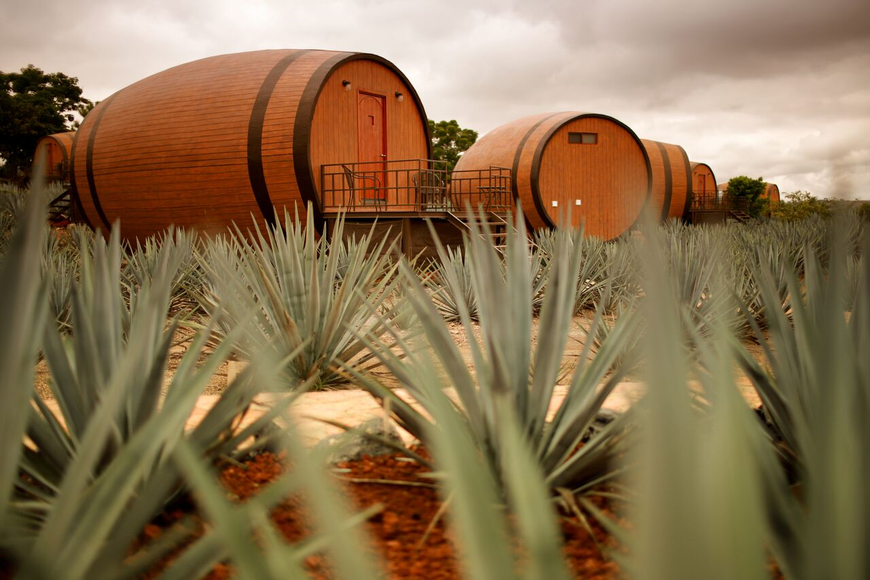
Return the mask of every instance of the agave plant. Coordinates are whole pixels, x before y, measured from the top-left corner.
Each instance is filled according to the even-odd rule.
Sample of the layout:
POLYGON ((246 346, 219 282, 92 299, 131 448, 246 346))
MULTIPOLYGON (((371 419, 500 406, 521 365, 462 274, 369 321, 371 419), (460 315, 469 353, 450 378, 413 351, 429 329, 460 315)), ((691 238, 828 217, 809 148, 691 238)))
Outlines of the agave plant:
POLYGON ((69 329, 71 324, 70 318, 71 314, 72 292, 73 286, 78 279, 79 273, 80 248, 84 247, 86 252, 90 252, 89 244, 90 238, 85 232, 85 228, 74 228, 70 230, 53 229, 46 226, 47 232, 45 248, 42 257, 42 264, 44 275, 48 283, 48 296, 50 308, 59 327, 63 329, 69 329))
MULTIPOLYGON (((773 246, 756 246, 748 251, 750 255, 749 263, 741 267, 738 271, 735 287, 746 312, 754 319, 760 328, 767 328, 767 316, 766 309, 772 303, 762 300, 759 276, 768 276, 768 283, 772 283, 780 302, 773 306, 790 317, 792 297, 788 283, 788 276, 797 271, 797 265, 785 254, 773 246)), ((752 331, 749 325, 744 325, 744 332, 752 331)))
MULTIPOLYGON (((820 260, 808 246, 804 282, 802 285, 795 267, 784 271, 785 283, 790 294, 801 296, 801 286, 807 290, 805 300, 792 301, 792 310, 787 313, 778 308, 769 309, 779 304, 781 293, 781 281, 768 263, 755 268, 754 275, 760 282, 759 301, 767 310, 772 349, 762 334, 762 328, 748 312, 747 318, 764 350, 764 360, 770 372, 766 371, 745 348, 737 348, 741 365, 751 380, 762 402, 764 414, 776 436, 778 447, 792 475, 799 478, 803 468, 805 449, 813 435, 807 430, 820 388, 816 374, 816 356, 811 349, 817 345, 815 340, 806 342, 807 338, 823 326, 823 322, 817 319, 823 308, 818 303, 830 299, 837 303, 830 306, 830 315, 842 319, 844 310, 860 310, 858 303, 862 298, 864 272, 858 270, 856 264, 848 265, 854 258, 847 258, 843 236, 837 236, 834 246, 830 279, 826 279, 820 260), (837 300, 830 294, 833 283, 842 295, 837 300), (846 302, 842 297, 851 295, 855 300, 854 304, 846 302)), ((850 324, 858 333, 862 330, 850 324)))
MULTIPOLYGON (((725 246, 717 235, 717 230, 709 228, 689 228, 680 231, 681 235, 659 237, 666 266, 672 275, 675 295, 680 305, 685 337, 691 342, 694 335, 709 336, 712 331, 710 321, 728 322, 729 328, 734 329, 739 326, 739 318, 732 299, 732 294, 725 284, 713 284, 714 279, 718 279, 724 269, 725 246)), ((647 267, 645 276, 649 278, 653 275, 647 267)))
MULTIPOLYGON (((596 354, 602 349, 607 342, 615 327, 615 321, 628 314, 635 308, 635 302, 630 302, 618 308, 613 316, 603 316, 596 321, 595 317, 589 324, 580 324, 580 329, 584 336, 584 341, 592 344, 592 352, 596 354)), ((625 370, 626 373, 630 373, 636 369, 641 359, 638 350, 643 333, 643 321, 635 331, 626 337, 620 349, 616 359, 616 366, 625 370)), ((607 292, 602 301, 607 302, 607 292)))
POLYGON ((24 214, 24 209, 27 198, 26 193, 19 189, 10 186, 0 185, 0 256, 4 255, 6 247, 11 240, 14 230, 24 214))
POLYGON ((679 280, 666 266, 668 260, 653 245, 643 256, 650 269, 642 308, 647 327, 656 329, 643 338, 647 360, 644 366, 648 386, 646 396, 638 405, 638 443, 624 459, 637 467, 633 484, 637 508, 627 515, 634 521, 634 531, 626 538, 631 556, 623 562, 633 578, 674 580, 743 578, 761 580, 769 578, 767 546, 771 536, 766 521, 767 482, 776 495, 788 491, 765 435, 734 384, 733 364, 728 347, 729 320, 708 319, 708 338, 694 337, 705 373, 690 373, 701 380, 706 412, 700 412, 696 393, 688 384, 691 357, 680 346, 686 331, 680 325, 679 280))
MULTIPOLYGON (((866 354, 870 345, 870 280, 865 259, 851 306, 844 306, 847 244, 836 228, 829 252, 829 271, 824 273, 820 259, 809 248, 805 264, 805 300, 794 301, 792 320, 779 312, 769 318, 771 347, 763 341, 765 370, 744 348, 735 345, 741 365, 758 393, 775 448, 792 481, 802 490, 799 494, 771 492, 776 499, 767 510, 776 525, 771 547, 787 577, 799 579, 819 578, 858 578, 870 575, 870 562, 864 541, 870 534, 870 496, 866 483, 870 475, 867 423, 870 418, 870 366, 866 354)), ((779 297, 769 274, 762 285, 762 299, 775 306, 779 297)), ((799 284, 797 273, 791 272, 787 281, 795 294, 799 284)))
MULTIPOLYGON (((511 446, 504 442, 499 423, 506 407, 516 418, 549 488, 574 493, 592 493, 595 487, 613 481, 619 471, 610 461, 627 436, 625 416, 583 446, 579 445, 603 403, 624 374, 613 366, 624 340, 637 328, 634 315, 621 318, 604 346, 590 363, 587 357, 592 344, 587 344, 551 422, 548 415, 563 368, 566 344, 572 320, 575 285, 582 257, 565 234, 559 244, 537 330, 537 348, 532 350, 533 303, 529 253, 522 216, 518 216, 516 231, 509 232, 504 267, 499 253, 478 234, 480 226, 472 222, 469 250, 475 268, 471 270, 473 291, 479 303, 482 346, 471 340, 473 372, 467 367, 441 316, 407 266, 402 269, 409 287, 408 299, 421 321, 422 331, 430 350, 421 350, 394 334, 401 353, 396 355, 378 336, 365 336, 366 342, 424 411, 420 412, 371 378, 354 372, 360 382, 376 397, 390 399, 392 413, 400 425, 427 444, 444 424, 433 423, 435 399, 441 396, 441 384, 431 378, 432 372, 426 357, 432 357, 446 374, 447 384, 456 390, 455 421, 496 474, 510 461, 511 446)), ((460 319, 469 336, 473 325, 468 310, 460 304, 460 319)))
POLYGON ((153 279, 157 269, 167 253, 171 255, 170 260, 175 265, 171 282, 171 310, 176 311, 182 308, 198 304, 196 298, 201 292, 204 274, 201 265, 201 246, 199 236, 196 232, 171 227, 160 235, 148 237, 142 244, 137 240, 134 246, 127 247, 122 272, 123 283, 129 289, 140 287, 153 279))
MULTIPOLYGON (((161 261, 153 281, 136 290, 129 305, 123 300, 120 285, 120 240, 116 229, 108 242, 96 241, 93 255, 82 253, 82 275, 73 292, 72 318, 76 331, 68 337, 53 325, 46 325, 45 283, 39 280, 42 214, 34 201, 24 227, 2 267, 19 282, 3 287, 11 301, 4 303, 2 342, 13 359, 4 368, 1 492, 0 547, 24 577, 61 577, 68 578, 135 576, 127 561, 134 538, 182 487, 182 473, 169 458, 180 441, 188 440, 212 460, 248 452, 240 444, 270 423, 275 413, 265 415, 240 432, 234 430, 258 390, 252 388, 264 366, 247 371, 235 381, 195 428, 185 432, 185 424, 205 384, 228 353, 229 344, 222 345, 200 364, 205 335, 197 338, 166 386, 164 379, 174 324, 166 326, 171 274, 169 259, 161 261), (33 367, 37 350, 41 349, 51 373, 50 386, 56 409, 33 390, 33 367)), ((137 561, 139 568, 162 557, 170 547, 149 551, 137 561)))
MULTIPOLYGON (((235 346, 240 355, 249 358, 261 350, 271 350, 286 363, 285 368, 287 381, 294 386, 317 377, 319 387, 335 386, 346 381, 337 370, 339 364, 351 364, 364 368, 373 359, 355 333, 361 329, 375 336, 382 336, 387 330, 389 313, 381 320, 374 319, 363 306, 368 299, 381 308, 395 286, 395 269, 385 252, 385 239, 375 245, 368 236, 345 248, 348 253, 345 258, 322 238, 316 239, 311 211, 306 226, 285 212, 285 227, 278 223, 264 234, 258 227, 249 241, 238 229, 235 235, 212 242, 205 253, 204 265, 207 273, 207 293, 201 297, 204 309, 214 318, 219 335, 227 335, 240 325, 245 330, 235 346), (339 277, 340 262, 346 262, 346 271, 339 277), (253 311, 254 323, 247 323, 253 311)), ((334 240, 342 240, 344 222, 340 219, 331 235, 334 240)))
POLYGON ((582 230, 573 232, 573 243, 581 245, 582 251, 582 262, 578 277, 574 303, 574 312, 577 313, 583 310, 597 306, 598 302, 604 299, 604 308, 609 309, 618 303, 618 299, 611 301, 610 294, 616 292, 626 296, 630 294, 630 290, 624 289, 618 289, 619 285, 624 285, 625 281, 620 274, 625 271, 614 254, 608 254, 606 243, 596 238, 584 238, 582 230), (602 294, 606 288, 606 297, 602 294), (613 258, 613 262, 608 261, 613 258))
POLYGON ((427 279, 427 285, 431 291, 431 299, 446 321, 453 322, 460 320, 462 308, 467 311, 471 320, 477 321, 479 313, 477 299, 473 289, 471 279, 474 266, 468 253, 464 247, 452 246, 443 247, 439 242, 436 246, 439 258, 434 264, 430 275, 427 279))
POLYGON ((605 313, 611 314, 618 311, 634 300, 641 294, 640 275, 642 270, 636 257, 637 251, 636 243, 630 239, 620 239, 603 245, 603 254, 600 263, 603 269, 601 277, 606 283, 593 285, 590 289, 592 304, 601 303, 605 313))

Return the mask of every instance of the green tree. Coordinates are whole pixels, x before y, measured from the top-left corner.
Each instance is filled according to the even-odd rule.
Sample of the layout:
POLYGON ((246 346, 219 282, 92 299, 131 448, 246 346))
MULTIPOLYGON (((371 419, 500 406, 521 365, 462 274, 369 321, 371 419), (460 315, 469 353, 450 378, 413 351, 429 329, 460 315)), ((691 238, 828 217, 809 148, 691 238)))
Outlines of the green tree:
POLYGON ((804 219, 813 215, 830 216, 831 210, 826 202, 815 197, 811 193, 802 191, 795 191, 784 195, 785 200, 774 206, 771 210, 772 217, 783 220, 790 221, 794 221, 804 219))
POLYGON ((456 120, 436 122, 430 119, 429 126, 433 148, 433 156, 435 160, 442 160, 447 162, 447 168, 452 171, 462 154, 476 142, 478 134, 475 130, 461 128, 456 120))
POLYGON ((759 198, 765 192, 767 185, 762 177, 755 179, 745 176, 738 176, 729 180, 727 191, 728 195, 737 198, 746 199, 748 212, 752 217, 758 217, 766 213, 769 207, 768 201, 759 198))
POLYGON ((79 107, 88 105, 89 101, 82 96, 82 90, 78 85, 78 79, 61 73, 46 73, 33 65, 29 65, 17 73, 6 73, 0 70, 0 157, 4 162, 0 170, 0 176, 16 181, 23 181, 29 176, 34 151, 40 138, 50 134, 70 130, 75 119, 74 114, 79 107))

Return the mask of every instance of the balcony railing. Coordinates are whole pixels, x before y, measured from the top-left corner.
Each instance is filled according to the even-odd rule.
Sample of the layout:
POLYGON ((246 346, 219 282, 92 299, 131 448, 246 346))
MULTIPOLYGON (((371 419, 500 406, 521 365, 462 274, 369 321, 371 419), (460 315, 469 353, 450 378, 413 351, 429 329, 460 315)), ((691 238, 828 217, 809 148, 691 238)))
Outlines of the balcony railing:
POLYGON ((738 197, 721 194, 710 193, 708 194, 693 194, 691 209, 701 211, 709 210, 728 211, 747 211, 749 206, 749 200, 744 197, 738 197))
POLYGON ((467 204, 476 210, 481 208, 485 211, 500 213, 508 212, 512 206, 511 183, 511 169, 492 166, 486 169, 453 171, 450 186, 450 192, 454 207, 460 211, 464 212, 467 204))
POLYGON ((324 212, 435 212, 464 211, 467 202, 475 209, 481 207, 487 211, 506 212, 511 206, 510 187, 511 171, 506 168, 493 167, 483 170, 449 171, 445 161, 414 159, 402 160, 322 165, 320 178, 321 206, 324 212))

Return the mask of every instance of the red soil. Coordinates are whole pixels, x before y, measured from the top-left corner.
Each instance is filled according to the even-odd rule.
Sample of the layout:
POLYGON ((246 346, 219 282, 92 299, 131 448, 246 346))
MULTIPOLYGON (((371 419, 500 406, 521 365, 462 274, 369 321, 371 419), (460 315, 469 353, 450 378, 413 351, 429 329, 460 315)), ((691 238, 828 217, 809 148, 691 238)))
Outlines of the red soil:
MULTIPOLYGON (((424 543, 419 545, 442 504, 437 490, 431 487, 348 481, 361 479, 430 484, 432 479, 421 476, 428 470, 423 466, 394 455, 362 459, 337 465, 350 472, 336 474, 349 498, 359 510, 379 503, 384 508, 365 524, 374 549, 380 558, 390 579, 455 579, 461 576, 453 538, 445 523, 450 511, 433 527, 424 543)), ((566 561, 577 578, 606 579, 621 577, 618 565, 604 557, 593 539, 573 517, 564 516, 561 521, 566 561)), ((246 462, 244 468, 229 466, 221 473, 221 481, 231 497, 236 496, 240 502, 255 494, 287 468, 281 457, 266 452, 246 462)), ((310 519, 298 497, 292 497, 275 508, 272 513, 273 520, 288 540, 294 542, 306 537, 311 526, 310 519)), ((153 539, 184 515, 178 510, 147 528, 142 539, 153 539)), ((312 556, 305 561, 312 578, 332 578, 328 564, 322 556, 312 556)), ((232 565, 218 564, 206 578, 213 580, 233 577, 232 565)), ((606 546, 612 546, 616 543, 594 522, 593 529, 599 542, 606 546)), ((609 513, 606 503, 598 500, 598 507, 609 513)), ((156 576, 160 568, 151 571, 148 577, 156 576)), ((163 563, 168 564, 177 554, 163 563)))

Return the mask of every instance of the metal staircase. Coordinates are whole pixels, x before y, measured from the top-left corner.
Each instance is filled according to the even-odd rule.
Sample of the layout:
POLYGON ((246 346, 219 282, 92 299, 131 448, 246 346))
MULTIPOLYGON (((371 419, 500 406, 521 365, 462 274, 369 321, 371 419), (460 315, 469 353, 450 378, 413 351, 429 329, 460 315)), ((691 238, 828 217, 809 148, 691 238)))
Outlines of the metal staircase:
POLYGON ((58 225, 65 224, 73 221, 73 214, 74 210, 71 189, 67 189, 54 198, 49 202, 48 215, 48 219, 51 224, 58 225))
POLYGON ((738 221, 742 223, 746 223, 752 220, 750 215, 744 211, 739 209, 729 211, 729 216, 738 221))
MULTIPOLYGON (((480 216, 475 216, 475 219, 483 218, 483 222, 478 222, 482 231, 480 234, 482 238, 491 243, 500 253, 504 253, 506 247, 508 230, 516 228, 507 219, 508 215, 505 212, 485 212, 480 216), (486 233, 487 228, 489 232, 488 237, 486 233), (483 227, 485 223, 487 227, 483 227)), ((471 234, 473 230, 469 224, 468 217, 447 211, 448 220, 456 227, 471 234)))

